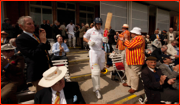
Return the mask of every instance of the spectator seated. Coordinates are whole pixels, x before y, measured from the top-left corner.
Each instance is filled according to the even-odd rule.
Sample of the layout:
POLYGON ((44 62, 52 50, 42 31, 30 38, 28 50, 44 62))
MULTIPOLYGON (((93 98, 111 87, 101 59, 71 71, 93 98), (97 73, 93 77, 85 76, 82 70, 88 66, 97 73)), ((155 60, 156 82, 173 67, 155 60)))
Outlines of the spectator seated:
POLYGON ((147 98, 147 104, 160 104, 162 100, 163 101, 170 101, 171 103, 178 102, 179 102, 179 91, 172 88, 172 86, 175 82, 175 79, 177 78, 173 78, 169 79, 166 75, 164 75, 160 69, 155 68, 156 66, 156 60, 158 60, 154 57, 150 56, 149 58, 148 56, 146 63, 147 63, 147 67, 142 70, 141 75, 143 82, 145 91, 147 98))

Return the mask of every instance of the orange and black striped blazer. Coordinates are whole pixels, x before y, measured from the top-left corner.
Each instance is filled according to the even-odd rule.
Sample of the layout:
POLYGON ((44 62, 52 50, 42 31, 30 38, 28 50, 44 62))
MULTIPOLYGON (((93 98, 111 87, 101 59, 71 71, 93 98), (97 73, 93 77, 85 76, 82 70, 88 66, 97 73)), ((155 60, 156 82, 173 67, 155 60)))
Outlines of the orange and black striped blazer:
POLYGON ((138 36, 137 36, 129 41, 127 39, 124 43, 124 45, 127 47, 126 52, 126 61, 127 65, 143 65, 145 61, 145 39, 140 35, 138 36))

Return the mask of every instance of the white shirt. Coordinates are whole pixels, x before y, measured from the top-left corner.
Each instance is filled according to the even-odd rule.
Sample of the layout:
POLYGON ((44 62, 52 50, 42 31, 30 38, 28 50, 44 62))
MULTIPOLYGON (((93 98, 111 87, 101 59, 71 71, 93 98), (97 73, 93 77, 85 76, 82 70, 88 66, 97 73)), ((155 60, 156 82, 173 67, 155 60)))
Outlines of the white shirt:
MULTIPOLYGON (((60 92, 60 104, 67 104, 64 93, 63 88, 60 92)), ((57 96, 56 97, 56 92, 58 91, 54 91, 51 87, 52 93, 52 104, 54 104, 57 96)))
POLYGON ((75 28, 74 24, 70 25, 72 24, 68 24, 66 27, 67 30, 68 28, 68 32, 74 32, 74 28, 75 28))
POLYGON ((35 33, 31 33, 24 31, 23 32, 30 36, 37 41, 35 37, 32 35, 35 33))
POLYGON ((154 71, 154 69, 153 69, 149 67, 148 67, 153 73, 154 71))
POLYGON ((90 47, 91 50, 102 50, 103 41, 102 40, 103 36, 103 32, 104 32, 102 28, 100 30, 96 30, 96 28, 94 27, 88 30, 87 31, 84 35, 83 37, 91 41, 95 42, 95 45, 91 46, 90 47))
POLYGON ((169 40, 172 41, 174 40, 174 37, 173 33, 169 33, 169 40))
POLYGON ((1 43, 3 40, 3 44, 4 43, 6 42, 6 38, 5 37, 4 42, 2 37, 1 39, 1 43))

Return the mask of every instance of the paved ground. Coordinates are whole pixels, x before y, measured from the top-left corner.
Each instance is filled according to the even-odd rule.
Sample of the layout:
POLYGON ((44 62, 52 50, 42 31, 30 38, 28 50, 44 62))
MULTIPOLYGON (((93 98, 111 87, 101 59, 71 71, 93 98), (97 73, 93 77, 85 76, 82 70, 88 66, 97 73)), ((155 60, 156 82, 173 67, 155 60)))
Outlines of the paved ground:
MULTIPOLYGON (((110 77, 110 71, 114 70, 113 69, 113 67, 108 68, 109 72, 105 75, 101 75, 100 83, 102 98, 103 99, 99 100, 97 99, 94 92, 93 91, 91 76, 90 70, 89 63, 88 51, 76 49, 71 48, 69 53, 67 53, 67 56, 69 60, 69 69, 72 82, 73 81, 75 81, 79 83, 79 86, 82 94, 86 103, 89 104, 139 104, 138 100, 140 96, 142 96, 144 95, 144 91, 142 87, 142 83, 140 81, 140 86, 139 91, 133 94, 128 93, 129 87, 126 87, 122 86, 122 83, 118 81, 112 81, 110 77)), ((32 100, 21 103, 23 104, 33 104, 33 100, 32 100)))
POLYGON ((67 55, 69 59, 69 69, 71 74, 70 75, 73 81, 77 81, 79 84, 81 92, 87 104, 118 104, 127 103, 131 104, 138 103, 138 99, 140 95, 144 94, 144 90, 142 90, 142 84, 139 85, 141 85, 139 91, 134 94, 132 94, 128 93, 129 87, 124 87, 121 82, 112 81, 110 78, 110 71, 114 70, 113 69, 113 67, 108 68, 109 72, 105 75, 101 75, 100 84, 101 89, 101 93, 103 97, 101 100, 99 100, 95 97, 95 93, 93 91, 91 76, 90 72, 89 61, 88 53, 89 52, 76 49, 70 49, 70 51, 67 55), (74 78, 78 78, 79 79, 74 79, 74 78), (88 78, 83 78, 86 77, 88 78))

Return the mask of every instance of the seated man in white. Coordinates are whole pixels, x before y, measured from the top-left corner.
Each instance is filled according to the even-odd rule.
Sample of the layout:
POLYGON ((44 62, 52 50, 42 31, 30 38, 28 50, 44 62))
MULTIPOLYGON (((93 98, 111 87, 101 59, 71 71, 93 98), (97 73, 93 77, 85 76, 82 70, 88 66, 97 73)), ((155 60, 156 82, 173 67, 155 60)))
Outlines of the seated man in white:
POLYGON ((57 38, 57 42, 53 44, 52 49, 53 54, 54 54, 52 58, 50 59, 52 60, 56 60, 67 59, 66 54, 68 51, 69 53, 69 49, 65 43, 63 43, 63 39, 61 35, 59 34, 55 37, 57 38))
POLYGON ((45 88, 41 90, 36 93, 34 101, 35 104, 85 104, 85 102, 80 91, 79 86, 77 82, 66 82, 64 81, 64 77, 67 71, 67 68, 64 66, 60 66, 62 67, 52 67, 43 73, 43 77, 42 78, 39 82, 38 85, 45 88))
POLYGON ((175 40, 173 41, 166 46, 168 47, 167 52, 170 56, 171 54, 171 60, 172 58, 175 62, 174 61, 175 65, 179 64, 179 48, 176 47, 178 46, 176 46, 178 42, 175 40))

